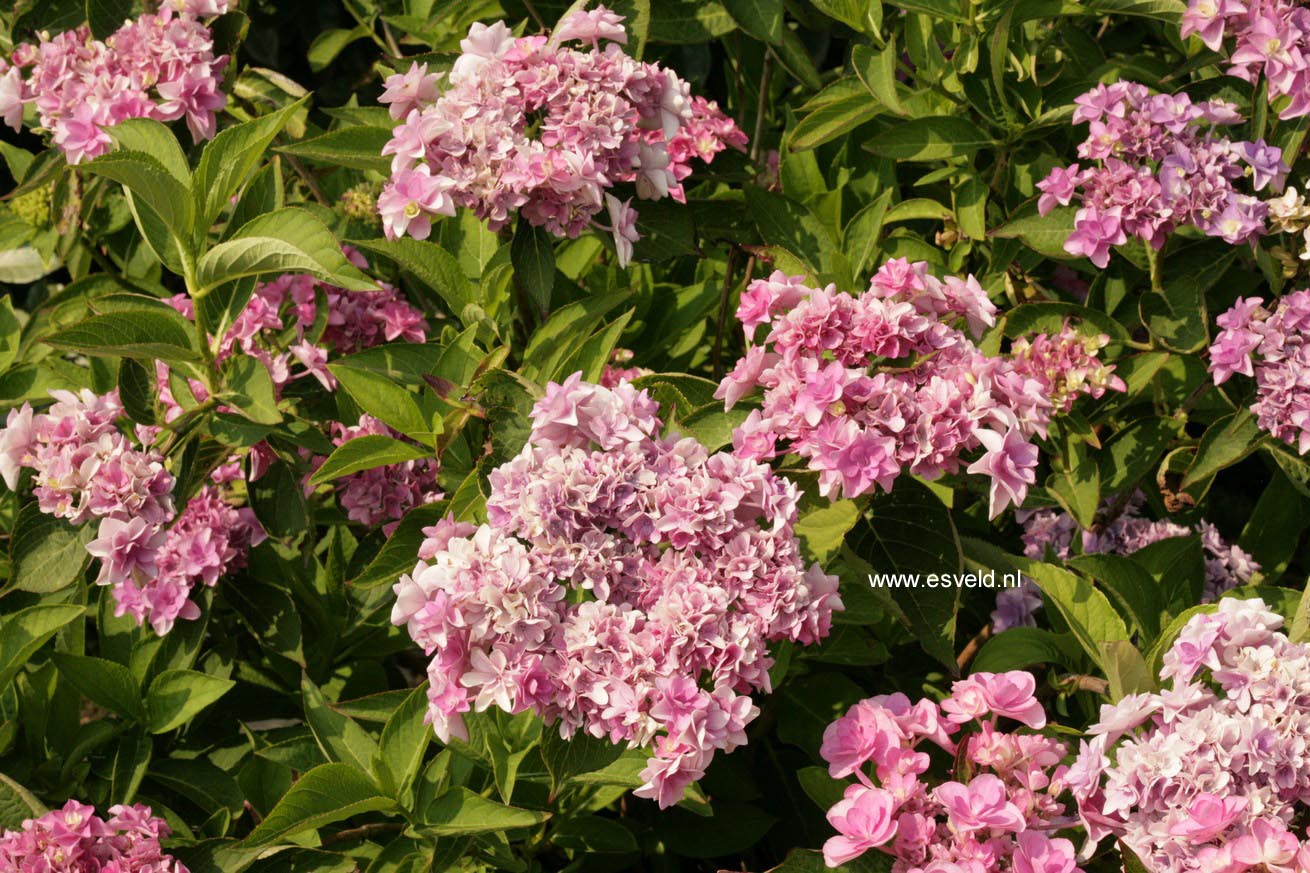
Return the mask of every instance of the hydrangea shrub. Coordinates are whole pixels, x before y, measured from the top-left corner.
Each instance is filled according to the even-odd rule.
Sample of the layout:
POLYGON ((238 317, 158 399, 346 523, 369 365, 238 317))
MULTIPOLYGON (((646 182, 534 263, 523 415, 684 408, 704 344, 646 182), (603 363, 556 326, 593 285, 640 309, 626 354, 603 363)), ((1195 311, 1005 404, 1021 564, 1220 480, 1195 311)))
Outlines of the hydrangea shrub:
POLYGON ((485 3, 24 0, 0 13, 0 872, 190 870, 194 873, 698 870, 996 873, 1297 873, 1310 868, 1303 709, 1310 635, 1308 330, 1310 7, 1299 0, 1014 3, 1007 0, 503 0, 485 3))

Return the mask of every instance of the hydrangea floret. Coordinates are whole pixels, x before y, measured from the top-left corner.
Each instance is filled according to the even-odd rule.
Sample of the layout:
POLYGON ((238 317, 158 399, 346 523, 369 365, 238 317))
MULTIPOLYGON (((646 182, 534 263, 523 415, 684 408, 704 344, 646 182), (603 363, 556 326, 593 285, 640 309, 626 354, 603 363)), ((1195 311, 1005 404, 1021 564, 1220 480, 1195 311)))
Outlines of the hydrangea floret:
POLYGON ((140 804, 111 806, 108 819, 100 817, 94 807, 70 799, 62 807, 35 818, 24 820, 18 829, 4 831, 0 838, 0 871, 7 873, 188 873, 184 865, 162 849, 160 841, 171 835, 171 829, 163 819, 153 815, 151 808, 140 804))

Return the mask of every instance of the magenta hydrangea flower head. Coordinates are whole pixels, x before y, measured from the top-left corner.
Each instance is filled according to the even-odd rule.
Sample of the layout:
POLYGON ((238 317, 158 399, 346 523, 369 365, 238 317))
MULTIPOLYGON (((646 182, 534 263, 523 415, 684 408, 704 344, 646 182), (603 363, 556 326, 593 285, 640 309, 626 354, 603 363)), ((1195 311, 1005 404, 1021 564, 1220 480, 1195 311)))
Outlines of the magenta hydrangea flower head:
MULTIPOLYGON (((1095 531, 1085 531, 1067 512, 1051 509, 1017 512, 1016 517, 1023 527, 1024 554, 1031 559, 1044 560, 1051 556, 1064 562, 1076 553, 1130 555, 1148 545, 1165 539, 1200 534, 1205 563, 1205 575, 1201 601, 1208 604, 1230 589, 1250 583, 1262 567, 1253 557, 1237 545, 1228 543, 1213 524, 1203 520, 1190 527, 1165 520, 1152 520, 1142 515, 1146 497, 1138 491, 1128 501, 1122 512, 1095 531)), ((1036 625, 1035 613, 1043 606, 1040 590, 1025 576, 1020 586, 999 591, 991 617, 993 630, 999 632, 1014 627, 1036 625)), ((1108 500, 1102 506, 1103 511, 1112 504, 1108 500)))
POLYGON ((713 102, 691 96, 689 86, 668 68, 635 60, 620 48, 628 40, 622 16, 599 6, 570 13, 550 36, 515 37, 503 22, 473 24, 442 90, 440 76, 420 64, 388 78, 381 98, 399 124, 382 154, 392 156, 392 176, 377 202, 387 236, 427 238, 435 215, 452 215, 456 206, 472 209, 495 230, 505 226, 515 214, 559 237, 575 237, 591 226, 613 234, 621 266, 627 263, 638 235, 631 201, 610 191, 618 183, 632 183, 638 199, 685 198, 682 183, 691 172, 692 158, 708 161, 728 146, 744 151, 746 136, 713 102), (597 219, 602 211, 608 212, 608 225, 597 219))
POLYGON ((104 41, 93 39, 87 25, 14 48, 8 69, 0 60, 0 117, 15 130, 21 129, 23 105, 33 104, 44 127, 72 165, 105 153, 112 142, 105 129, 131 118, 148 118, 168 123, 184 118, 196 142, 215 136, 217 114, 227 102, 219 87, 229 59, 226 55, 215 56, 212 33, 200 19, 227 12, 226 0, 189 0, 179 4, 164 3, 158 11, 125 23, 104 41))
POLYGON ((70 799, 64 806, 36 818, 24 820, 19 829, 4 831, 0 836, 0 871, 7 873, 148 873, 187 873, 187 867, 162 849, 160 841, 170 836, 171 830, 162 818, 154 816, 150 808, 139 804, 112 806, 109 819, 100 818, 94 807, 70 799))
POLYGON ((429 655, 429 718, 439 737, 466 736, 462 713, 497 707, 510 713, 533 711, 567 738, 578 732, 653 751, 637 794, 670 806, 702 774, 717 750, 729 751, 746 742, 745 728, 759 713, 749 693, 769 690, 770 641, 813 643, 828 635, 832 611, 842 608, 835 578, 803 564, 794 531, 798 491, 766 466, 725 452, 710 454, 695 440, 661 435, 657 403, 624 379, 609 388, 587 383, 577 373, 561 384, 551 383, 532 411, 532 435, 520 454, 491 473, 486 523, 478 526, 447 520, 427 530, 416 568, 397 582, 393 617, 429 655))
POLYGON ((1257 599, 1224 598, 1213 613, 1193 616, 1165 655, 1161 678, 1170 685, 1158 693, 1133 695, 1112 706, 1103 706, 1099 725, 1093 725, 1068 778, 1089 836, 1087 853, 1105 836, 1114 836, 1128 846, 1153 873, 1218 870, 1233 873, 1302 870, 1310 854, 1305 825, 1310 797, 1310 772, 1305 749, 1310 737, 1310 647, 1290 642, 1280 630, 1284 620, 1257 599))
POLYGON ((747 350, 715 394, 729 407, 757 388, 764 389, 763 403, 733 435, 737 453, 761 461, 789 452, 801 456, 818 475, 822 495, 854 497, 878 488, 889 490, 902 471, 932 479, 962 469, 991 478, 990 512, 995 516, 1011 503, 1021 503, 1034 479, 1039 454, 1032 438, 1045 434, 1052 415, 1068 411, 1077 395, 1124 389, 1122 381, 1095 357, 1108 338, 1086 338, 1068 325, 1058 335, 1016 340, 1009 355, 989 358, 974 342, 995 320, 995 308, 974 277, 937 279, 925 263, 894 259, 883 265, 860 296, 838 292, 833 284, 819 290, 779 272, 751 283, 743 294, 736 314, 747 333, 747 350), (769 325, 763 344, 753 342, 759 325, 769 325))
POLYGON ((1261 142, 1240 142, 1221 137, 1214 129, 1241 121, 1233 106, 1217 100, 1193 103, 1186 93, 1153 95, 1142 84, 1124 81, 1099 86, 1075 99, 1074 123, 1088 123, 1089 136, 1078 148, 1079 157, 1090 163, 1053 168, 1039 184, 1038 212, 1045 216, 1058 206, 1078 205, 1073 232, 1063 246, 1068 253, 1089 258, 1097 267, 1106 267, 1111 249, 1135 237, 1159 250, 1173 229, 1188 225, 1233 244, 1252 242, 1264 234, 1270 206, 1237 185, 1240 180, 1250 177, 1252 191, 1281 190, 1288 171, 1280 149, 1261 142))
POLYGON ((857 777, 826 816, 838 833, 824 844, 823 855, 829 867, 841 866, 873 849, 891 855, 893 873, 967 870, 976 873, 1073 873, 1077 868, 1073 843, 1055 834, 1075 822, 1060 797, 1065 791, 1065 745, 1042 735, 1005 729, 1001 720, 1011 720, 1034 730, 1046 726, 1046 714, 1034 695, 1036 684, 1031 673, 1015 671, 1000 674, 978 673, 956 683, 941 706, 925 698, 912 705, 904 694, 881 695, 860 702, 826 728, 820 752, 833 778, 857 777), (920 748, 925 741, 953 755, 970 777, 938 778, 931 774, 931 756, 920 748), (950 735, 969 723, 977 727, 957 743, 950 735))
POLYGON ((1184 38, 1195 33, 1207 47, 1214 51, 1222 50, 1226 38, 1232 38, 1232 48, 1227 69, 1228 74, 1252 83, 1264 78, 1268 83, 1270 102, 1291 97, 1279 115, 1285 120, 1310 113, 1310 9, 1301 4, 1287 0, 1190 0, 1182 19, 1181 34, 1184 38))
POLYGON ((1275 305, 1267 306, 1258 298, 1240 299, 1216 320, 1221 329, 1210 349, 1210 369, 1216 384, 1222 384, 1235 374, 1254 377, 1256 385, 1255 398, 1249 409, 1257 416, 1259 426, 1304 455, 1310 448, 1310 290, 1300 290, 1282 296, 1275 305))

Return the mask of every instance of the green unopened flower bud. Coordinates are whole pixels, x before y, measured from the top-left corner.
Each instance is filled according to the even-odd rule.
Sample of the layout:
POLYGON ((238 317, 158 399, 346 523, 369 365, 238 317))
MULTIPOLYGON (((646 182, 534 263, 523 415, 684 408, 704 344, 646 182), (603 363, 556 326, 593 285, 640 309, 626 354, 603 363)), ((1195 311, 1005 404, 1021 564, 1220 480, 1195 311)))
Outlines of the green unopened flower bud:
POLYGON ((44 185, 23 194, 11 200, 9 205, 13 212, 32 226, 43 229, 51 226, 52 217, 51 210, 52 202, 51 189, 50 185, 44 185))
POLYGON ((376 206, 376 199, 379 192, 379 186, 374 183, 362 183, 349 189, 343 193, 339 202, 342 215, 349 219, 365 222, 372 225, 380 225, 380 220, 376 206))

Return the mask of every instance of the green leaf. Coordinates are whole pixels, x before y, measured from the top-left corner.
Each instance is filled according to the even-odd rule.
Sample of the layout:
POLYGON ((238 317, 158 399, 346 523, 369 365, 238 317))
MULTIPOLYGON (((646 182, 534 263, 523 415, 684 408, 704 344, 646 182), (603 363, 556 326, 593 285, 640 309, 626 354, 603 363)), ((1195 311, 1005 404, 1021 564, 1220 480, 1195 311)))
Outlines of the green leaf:
POLYGON ((635 853, 639 849, 636 839, 631 831, 618 821, 594 815, 588 815, 563 822, 550 833, 549 842, 557 847, 587 853, 616 854, 635 853))
POLYGON ((783 10, 783 0, 722 0, 724 6, 742 30, 753 38, 770 43, 777 43, 781 41, 784 29, 783 10))
POLYGON ((203 710, 217 701, 236 685, 234 681, 190 670, 168 670, 159 674, 150 685, 145 701, 146 723, 151 733, 164 733, 182 726, 203 710))
POLYGON ((224 391, 219 395, 223 403, 236 409, 246 418, 258 424, 273 425, 281 423, 283 418, 277 407, 277 395, 271 376, 265 363, 254 357, 237 354, 223 363, 223 375, 224 391))
POLYGON ((239 229, 228 240, 213 247, 200 258, 197 268, 195 297, 202 297, 218 286, 248 276, 288 273, 306 273, 348 290, 373 290, 377 285, 347 261, 336 238, 327 227, 305 208, 287 207, 269 214, 258 216, 239 229))
POLYGON ((11 298, 6 296, 0 300, 0 373, 7 371, 17 359, 21 337, 21 326, 14 312, 11 298))
POLYGON ((533 226, 521 216, 517 223, 511 245, 511 260, 516 280, 536 307, 538 314, 543 316, 550 311, 551 298, 555 279, 555 269, 553 241, 549 233, 543 228, 533 226))
POLYGON ((12 529, 10 543, 11 585, 19 590, 45 594, 64 589, 81 578, 90 560, 85 546, 95 537, 95 526, 89 523, 75 528, 64 519, 45 514, 35 502, 20 509, 12 529))
POLYGON ((362 410, 407 436, 430 445, 435 443, 434 426, 419 407, 415 393, 401 385, 393 377, 359 365, 352 356, 329 364, 328 369, 337 379, 342 387, 362 410))
POLYGON ((378 753, 378 745, 369 734, 352 719, 332 709, 320 690, 309 678, 302 678, 302 693, 307 721, 324 755, 332 761, 349 764, 367 772, 378 753))
POLYGON ((857 45, 852 52, 852 65, 857 75, 877 101, 889 111, 898 115, 906 115, 906 110, 901 102, 897 86, 897 63, 899 56, 894 40, 889 40, 886 46, 879 51, 866 44, 857 45))
POLYGON ((1274 468, 1270 483, 1262 492, 1242 531, 1238 544, 1260 563, 1262 571, 1268 578, 1275 579, 1282 575, 1296 554, 1305 528, 1310 525, 1310 503, 1280 469, 1274 468))
POLYGON ((800 119, 790 133, 789 148, 793 151, 807 151, 850 132, 855 128, 879 114, 882 108, 876 103, 869 100, 867 95, 857 94, 825 103, 800 119))
POLYGON ((132 803, 149 766, 153 751, 153 742, 149 736, 138 727, 122 735, 115 751, 111 781, 111 799, 116 803, 132 803))
POLYGON ((1077 670, 1081 655, 1077 643, 1065 634, 1058 634, 1045 629, 1033 627, 1014 627, 989 638, 968 667, 973 672, 1002 672, 1018 669, 1027 669, 1040 664, 1055 664, 1070 670, 1077 670))
POLYGON ((167 126, 153 119, 131 118, 107 129, 117 148, 121 150, 143 153, 154 159, 179 183, 185 187, 189 186, 190 170, 186 155, 180 143, 167 126))
POLYGON ((395 240, 351 240, 350 244, 362 251, 388 259, 443 301, 449 313, 458 318, 467 306, 477 302, 477 295, 456 259, 436 244, 402 238, 395 240))
POLYGON ((745 186, 744 191, 747 208, 761 236, 766 243, 779 246, 802 260, 816 274, 821 271, 836 246, 832 235, 808 207, 783 195, 752 186, 745 186))
POLYGON ((443 506, 430 504, 412 509, 403 519, 374 558, 360 574, 351 581, 351 585, 362 590, 395 582, 399 576, 413 569, 418 548, 424 538, 422 528, 436 523, 446 513, 443 506))
POLYGON ((1086 7, 1089 12, 1100 15, 1116 15, 1137 16, 1155 19, 1177 25, 1187 8, 1183 0, 1086 0, 1086 7))
POLYGON ((156 157, 141 151, 121 150, 108 153, 81 165, 84 171, 110 179, 121 184, 157 215, 178 245, 185 246, 186 232, 192 225, 193 216, 192 195, 188 184, 181 180, 156 157))
POLYGON ((968 19, 963 12, 960 0, 887 0, 890 4, 911 12, 919 12, 936 19, 965 23, 968 19))
POLYGON ((352 28, 334 28, 323 30, 315 37, 308 50, 307 57, 311 70, 317 73, 328 67, 345 48, 353 42, 370 35, 370 29, 362 25, 352 28))
POLYGON ((482 722, 488 728, 481 732, 487 755, 492 764, 493 777, 502 800, 507 803, 512 801, 520 767, 530 751, 539 745, 542 732, 542 723, 532 712, 526 711, 510 716, 497 708, 488 712, 489 718, 482 722))
POLYGON ((40 647, 61 629, 85 614, 85 607, 75 604, 36 604, 0 619, 0 688, 8 688, 14 677, 40 647))
POLYGON ((990 236, 1002 239, 1018 239, 1039 254, 1059 260, 1068 260, 1074 257, 1064 250, 1065 243, 1074 230, 1075 210, 1071 207, 1056 209, 1046 216, 1039 216, 1034 205, 1019 210, 1005 223, 988 231, 990 236))
POLYGON ((139 309, 113 311, 91 317, 43 338, 43 342, 57 349, 92 355, 113 355, 147 361, 160 360, 171 363, 200 361, 200 357, 194 346, 191 325, 181 314, 166 307, 144 307, 139 309))
POLYGON ((553 796, 557 794, 568 782, 586 774, 602 770, 617 761, 624 753, 624 748, 605 739, 593 737, 580 731, 567 740, 560 737, 558 730, 551 729, 544 732, 540 746, 542 758, 550 775, 553 796))
POLYGON ((419 827, 422 832, 438 836, 460 835, 504 832, 515 828, 530 827, 548 820, 551 816, 550 812, 542 810, 530 810, 505 805, 485 798, 463 787, 454 787, 436 799, 424 814, 424 823, 419 827))
POLYGON ((256 481, 248 484, 251 508, 267 533, 274 538, 289 539, 306 530, 310 523, 309 510, 299 478, 284 461, 278 460, 273 462, 262 476, 256 481))
POLYGON ((661 0, 659 14, 652 16, 649 37, 652 42, 676 44, 703 43, 735 30, 735 22, 721 3, 714 0, 661 0))
POLYGON ((115 662, 93 657, 56 652, 51 655, 61 674, 84 696, 96 703, 135 721, 144 721, 145 714, 136 680, 128 668, 115 662))
POLYGON ((374 771, 382 788, 402 803, 421 767, 426 750, 433 736, 433 730, 425 721, 428 711, 427 682, 413 689, 387 720, 381 733, 374 771))
POLYGON ((898 160, 931 161, 973 154, 979 150, 993 146, 995 141, 984 131, 966 118, 958 116, 929 116, 901 122, 871 138, 863 147, 877 155, 898 160))
POLYGON ((388 174, 392 158, 382 154, 382 149, 392 137, 391 130, 365 125, 356 125, 336 129, 312 138, 277 148, 276 151, 322 165, 388 174))
POLYGON ((883 16, 880 0, 811 0, 812 5, 822 13, 843 23, 858 31, 870 34, 880 31, 883 16))
POLYGON ((244 840, 244 845, 252 847, 274 844, 288 837, 366 812, 391 809, 395 804, 381 793, 371 779, 353 766, 341 763, 327 763, 314 768, 299 779, 265 818, 244 840))
POLYGON ((522 377, 541 382, 558 371, 559 367, 572 351, 576 337, 592 334, 606 314, 622 301, 629 299, 629 294, 622 292, 586 298, 560 307, 534 332, 523 354, 522 377))
POLYGON ((1110 689, 1110 697, 1112 704, 1131 694, 1151 692, 1157 690, 1157 685, 1140 651, 1127 639, 1101 642, 1102 658, 1110 689))
POLYGON ((139 9, 133 0, 86 0, 86 18, 94 38, 102 40, 114 33, 128 18, 134 18, 139 9))
POLYGON ((1133 625, 1142 632, 1144 639, 1154 639, 1160 631, 1160 621, 1165 605, 1157 582, 1148 571, 1130 557, 1107 554, 1088 554, 1070 558, 1068 565, 1098 581, 1118 604, 1121 611, 1131 617, 1133 625))
POLYGON ((191 186, 195 194, 196 234, 202 238, 234 195, 264 159, 268 146, 283 128, 293 114, 303 106, 307 97, 276 111, 225 129, 206 145, 192 179, 191 186))
POLYGON ((354 438, 342 444, 330 455, 309 480, 311 485, 319 485, 361 471, 431 456, 430 450, 380 434, 372 434, 354 438))
POLYGON ((1248 409, 1242 408, 1237 411, 1218 419, 1206 430, 1197 449, 1196 455, 1183 479, 1181 487, 1185 489, 1215 475, 1221 470, 1243 459, 1259 447, 1264 438, 1264 433, 1248 409))
POLYGON ((1086 580, 1076 574, 1049 564, 1023 558, 1015 558, 1016 563, 1041 589, 1048 603, 1055 606, 1084 650, 1102 670, 1106 669, 1103 643, 1130 640, 1128 629, 1105 595, 1086 580))
POLYGON ((48 811, 38 798, 20 784, 4 774, 0 772, 0 831, 16 831, 21 829, 22 822, 27 819, 40 817, 48 811))
MULTIPOLYGON (((957 574, 963 571, 963 557, 960 540, 949 510, 931 490, 916 480, 902 476, 891 493, 877 493, 869 502, 865 524, 858 531, 853 550, 867 562, 874 574, 912 574, 920 576, 957 574)), ((922 584, 917 587, 879 588, 878 593, 890 597, 903 613, 907 623, 927 652, 953 671, 956 667, 955 643, 956 621, 962 588, 953 584, 932 587, 922 584)), ((870 584, 871 580, 860 579, 855 584, 870 584)))
MULTIPOLYGON (((25 10, 13 20, 12 36, 15 43, 19 38, 33 35, 40 31, 55 33, 71 30, 81 24, 85 18, 85 6, 83 0, 39 0, 25 6, 25 10)), ((12 9, 16 12, 20 7, 15 5, 12 9)))
POLYGON ((830 503, 826 501, 800 514, 794 526, 794 532, 802 541, 806 549, 820 564, 825 565, 839 551, 847 533, 857 524, 861 516, 858 505, 852 500, 835 500, 830 503))

